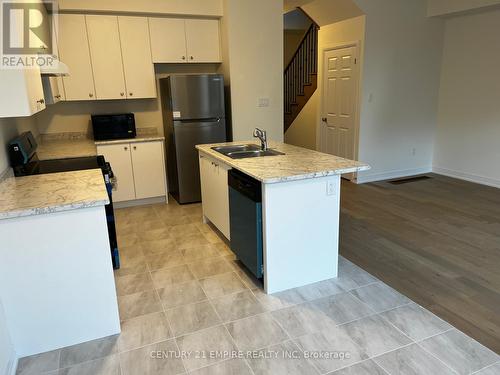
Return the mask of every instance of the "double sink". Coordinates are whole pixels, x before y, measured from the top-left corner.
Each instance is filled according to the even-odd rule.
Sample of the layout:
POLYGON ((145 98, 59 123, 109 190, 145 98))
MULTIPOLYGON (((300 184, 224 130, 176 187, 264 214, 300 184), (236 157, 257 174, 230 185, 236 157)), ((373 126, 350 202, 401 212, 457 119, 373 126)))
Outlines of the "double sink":
POLYGON ((244 144, 242 145, 233 145, 212 147, 213 150, 233 159, 238 159, 258 157, 271 156, 283 155, 285 154, 275 150, 269 149, 263 150, 260 146, 253 144, 244 144))

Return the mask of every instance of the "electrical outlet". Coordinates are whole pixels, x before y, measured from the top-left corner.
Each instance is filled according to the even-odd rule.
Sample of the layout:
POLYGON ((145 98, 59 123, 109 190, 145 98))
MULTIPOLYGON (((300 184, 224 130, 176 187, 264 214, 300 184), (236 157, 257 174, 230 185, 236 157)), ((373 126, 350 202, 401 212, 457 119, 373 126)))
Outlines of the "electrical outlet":
POLYGON ((269 107, 269 100, 270 102, 269 98, 265 97, 261 97, 260 99, 259 97, 258 103, 258 107, 269 107))
POLYGON ((327 181, 327 195, 330 196, 335 194, 335 185, 334 181, 327 181))

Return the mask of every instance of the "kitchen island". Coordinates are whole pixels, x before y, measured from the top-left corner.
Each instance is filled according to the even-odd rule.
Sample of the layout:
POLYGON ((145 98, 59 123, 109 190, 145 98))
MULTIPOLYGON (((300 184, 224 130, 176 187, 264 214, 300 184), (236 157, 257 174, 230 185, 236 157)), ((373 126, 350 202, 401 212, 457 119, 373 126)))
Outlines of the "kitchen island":
POLYGON ((229 213, 229 204, 227 200, 227 187, 224 192, 224 181, 227 185, 227 171, 233 168, 259 181, 262 185, 262 221, 264 286, 266 293, 273 293, 336 277, 338 268, 338 247, 340 200, 340 175, 366 170, 371 168, 366 164, 278 142, 270 142, 269 148, 283 153, 283 155, 267 156, 238 159, 233 159, 214 150, 213 147, 248 144, 255 144, 255 142, 231 142, 196 146, 199 152, 202 181, 202 195, 204 191, 204 164, 213 165, 216 169, 213 186, 205 189, 211 193, 210 199, 203 202, 204 216, 216 226, 226 237, 230 237, 229 221, 224 219, 229 213), (213 197, 217 197, 217 210, 211 208, 213 197))
POLYGON ((0 295, 12 341, 18 356, 22 357, 56 349, 119 333, 120 325, 105 211, 105 206, 109 201, 101 169, 92 169, 70 172, 45 174, 22 177, 8 177, 0 182, 0 295))

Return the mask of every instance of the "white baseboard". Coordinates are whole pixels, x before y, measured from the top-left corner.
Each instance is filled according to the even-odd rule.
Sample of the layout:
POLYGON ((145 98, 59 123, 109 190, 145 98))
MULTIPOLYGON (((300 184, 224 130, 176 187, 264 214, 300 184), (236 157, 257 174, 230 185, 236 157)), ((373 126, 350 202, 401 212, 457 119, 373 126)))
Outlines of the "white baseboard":
POLYGON ((362 172, 358 173, 357 177, 354 182, 358 184, 381 181, 418 175, 432 172, 432 167, 422 167, 424 168, 419 168, 400 170, 395 170, 381 173, 371 174, 365 174, 362 172))
POLYGON ((433 173, 440 174, 446 176, 463 180, 476 183, 493 187, 500 188, 500 180, 463 172, 435 166, 433 166, 433 173))
POLYGON ((164 203, 168 203, 168 202, 165 196, 162 196, 158 197, 133 200, 129 201, 113 202, 113 207, 116 208, 124 208, 145 205, 164 203))

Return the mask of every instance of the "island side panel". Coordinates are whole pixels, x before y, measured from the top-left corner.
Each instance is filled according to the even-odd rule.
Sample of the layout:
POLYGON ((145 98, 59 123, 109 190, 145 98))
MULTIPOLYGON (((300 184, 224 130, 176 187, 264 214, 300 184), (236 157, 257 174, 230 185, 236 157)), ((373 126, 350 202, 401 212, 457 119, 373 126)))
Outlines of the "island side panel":
POLYGON ((0 221, 0 237, 2 241, 0 248, 0 293, 13 343, 19 357, 35 354, 119 333, 120 323, 104 206, 99 206, 33 216, 9 219, 0 221))
POLYGON ((264 245, 264 283, 265 291, 269 294, 297 287, 332 278, 337 277, 338 264, 339 213, 340 207, 340 175, 269 184, 263 184, 263 223, 264 245), (334 194, 329 194, 328 189, 330 183, 330 191, 334 194))

